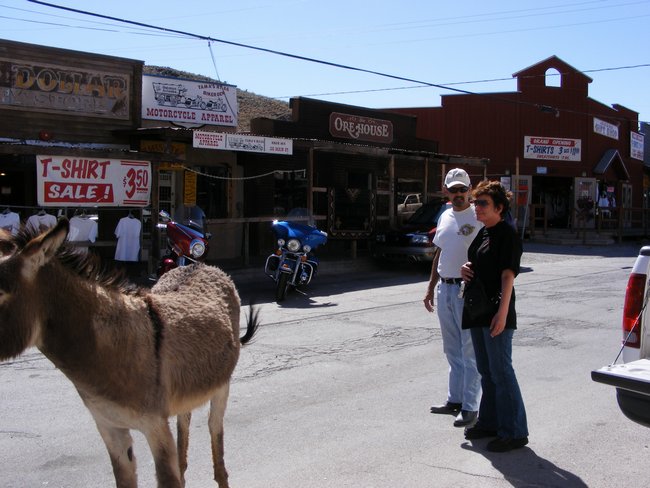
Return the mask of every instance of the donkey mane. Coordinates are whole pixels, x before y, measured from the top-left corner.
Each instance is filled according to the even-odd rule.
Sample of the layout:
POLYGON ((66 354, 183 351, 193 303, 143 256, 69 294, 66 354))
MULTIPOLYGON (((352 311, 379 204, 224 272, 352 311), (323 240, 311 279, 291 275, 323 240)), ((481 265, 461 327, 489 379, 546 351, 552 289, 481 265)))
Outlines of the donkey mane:
MULTIPOLYGON (((94 284, 128 294, 136 294, 140 291, 138 287, 130 282, 125 274, 124 270, 110 267, 98 256, 92 253, 80 253, 77 248, 66 240, 59 248, 56 254, 56 260, 67 269, 82 278, 94 284)), ((0 253, 13 254, 21 252, 31 240, 39 236, 40 232, 22 225, 16 235, 12 236, 6 233, 0 235, 0 253)))

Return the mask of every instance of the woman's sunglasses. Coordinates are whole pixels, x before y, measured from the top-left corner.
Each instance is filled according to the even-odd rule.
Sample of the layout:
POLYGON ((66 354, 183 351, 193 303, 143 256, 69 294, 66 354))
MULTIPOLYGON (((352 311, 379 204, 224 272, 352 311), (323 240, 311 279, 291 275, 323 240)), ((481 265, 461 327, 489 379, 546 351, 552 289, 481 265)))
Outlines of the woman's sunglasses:
POLYGON ((472 202, 476 205, 474 206, 482 207, 486 207, 490 205, 490 201, 485 199, 477 199, 472 202))
POLYGON ((469 189, 470 188, 464 186, 462 187, 454 187, 446 189, 449 191, 449 192, 453 194, 458 193, 466 193, 469 189))

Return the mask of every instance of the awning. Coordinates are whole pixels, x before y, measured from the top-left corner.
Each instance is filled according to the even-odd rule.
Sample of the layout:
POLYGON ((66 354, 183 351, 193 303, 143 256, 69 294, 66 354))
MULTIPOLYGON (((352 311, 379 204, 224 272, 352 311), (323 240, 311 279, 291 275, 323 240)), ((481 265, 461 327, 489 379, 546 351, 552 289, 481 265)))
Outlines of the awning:
POLYGON ((607 149, 593 170, 593 174, 603 174, 614 164, 613 168, 618 180, 629 180, 630 178, 628 171, 620 154, 617 149, 607 149))

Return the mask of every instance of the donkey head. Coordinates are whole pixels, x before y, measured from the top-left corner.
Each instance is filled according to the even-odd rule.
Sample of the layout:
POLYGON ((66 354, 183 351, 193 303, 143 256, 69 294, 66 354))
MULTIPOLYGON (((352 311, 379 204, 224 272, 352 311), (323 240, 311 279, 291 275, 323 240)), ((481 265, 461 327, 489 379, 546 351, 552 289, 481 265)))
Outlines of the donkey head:
POLYGON ((11 358, 20 354, 35 341, 37 334, 35 320, 30 320, 29 312, 34 306, 29 302, 35 298, 30 291, 40 269, 54 258, 59 248, 65 241, 69 228, 68 220, 63 218, 49 231, 32 239, 21 249, 16 240, 10 239, 6 234, 0 237, 0 360, 11 358))

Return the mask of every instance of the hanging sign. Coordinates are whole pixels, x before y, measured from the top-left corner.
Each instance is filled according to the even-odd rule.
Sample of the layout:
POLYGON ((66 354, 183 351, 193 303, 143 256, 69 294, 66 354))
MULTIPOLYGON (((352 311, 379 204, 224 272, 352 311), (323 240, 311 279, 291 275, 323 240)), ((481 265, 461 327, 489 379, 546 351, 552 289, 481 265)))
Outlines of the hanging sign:
POLYGON ((581 161, 581 140, 577 139, 529 136, 524 136, 524 158, 530 159, 568 161, 581 161))
POLYGON ((184 179, 183 204, 188 207, 196 205, 197 195, 197 173, 190 171, 184 171, 184 179))
POLYGON ((149 204, 151 188, 151 164, 147 161, 81 158, 77 157, 38 155, 37 160, 37 194, 39 206, 73 207, 96 206, 117 206, 143 207, 149 204))
POLYGON ((634 132, 630 132, 630 156, 635 159, 643 161, 644 159, 644 134, 634 132))
POLYGON ((594 117, 593 122, 593 129, 595 133, 617 140, 619 139, 619 135, 618 126, 615 125, 594 117))
POLYGON ((269 137, 253 136, 207 131, 193 130, 193 147, 198 148, 237 151, 292 155, 293 153, 292 139, 274 138, 269 137))

